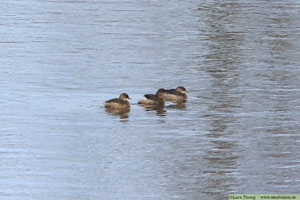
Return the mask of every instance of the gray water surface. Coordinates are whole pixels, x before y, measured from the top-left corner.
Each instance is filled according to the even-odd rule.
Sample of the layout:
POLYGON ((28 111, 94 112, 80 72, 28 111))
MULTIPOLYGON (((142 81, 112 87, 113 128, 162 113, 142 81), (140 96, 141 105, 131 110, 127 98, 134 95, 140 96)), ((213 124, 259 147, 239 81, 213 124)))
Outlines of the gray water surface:
POLYGON ((166 1, 144 0, 112 1, 82 0, 12 0, 0 3, 0 107, 0 200, 47 199, 70 200, 79 199, 124 200, 227 199, 229 193, 299 193, 300 181, 300 2, 295 0, 279 1, 256 0, 204 1, 166 1), (188 101, 183 107, 168 103, 163 111, 145 110, 136 103, 146 93, 155 93, 158 88, 174 88, 181 84, 190 92, 188 101), (131 97, 132 106, 129 113, 122 115, 106 112, 103 105, 106 99, 118 97, 121 92, 127 92, 131 97))

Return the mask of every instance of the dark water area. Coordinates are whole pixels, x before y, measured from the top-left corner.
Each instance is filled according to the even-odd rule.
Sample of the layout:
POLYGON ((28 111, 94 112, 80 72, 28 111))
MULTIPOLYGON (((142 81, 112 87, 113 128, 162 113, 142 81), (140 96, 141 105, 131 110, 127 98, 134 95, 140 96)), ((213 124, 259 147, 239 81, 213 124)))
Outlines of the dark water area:
POLYGON ((299 193, 300 181, 300 2, 295 0, 219 1, 159 1, 153 0, 131 1, 59 0, 12 0, 0 3, 0 108, 0 199, 14 200, 33 199, 101 199, 110 200, 141 199, 145 200, 176 199, 227 199, 229 193, 299 193), (148 110, 136 104, 147 93, 155 93, 158 88, 174 88, 182 84, 189 91, 187 103, 182 105, 167 103, 163 110, 148 110), (117 97, 123 92, 129 93, 132 105, 129 113, 113 113, 104 111, 104 101, 117 97))

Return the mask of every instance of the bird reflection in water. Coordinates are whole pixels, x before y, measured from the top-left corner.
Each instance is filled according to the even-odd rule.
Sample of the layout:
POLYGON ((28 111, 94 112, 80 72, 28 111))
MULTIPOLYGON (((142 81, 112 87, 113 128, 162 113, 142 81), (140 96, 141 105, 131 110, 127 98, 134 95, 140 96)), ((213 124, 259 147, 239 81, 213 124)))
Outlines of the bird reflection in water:
POLYGON ((186 103, 185 102, 181 102, 179 103, 171 104, 166 106, 166 108, 177 109, 184 110, 186 107, 186 103))
POLYGON ((147 111, 156 111, 156 114, 159 116, 165 116, 166 110, 165 111, 164 106, 150 105, 144 105, 140 104, 140 106, 144 107, 144 110, 147 111))
POLYGON ((110 108, 106 108, 105 111, 110 114, 115 116, 119 116, 121 120, 122 119, 127 119, 129 116, 130 108, 122 109, 110 108))

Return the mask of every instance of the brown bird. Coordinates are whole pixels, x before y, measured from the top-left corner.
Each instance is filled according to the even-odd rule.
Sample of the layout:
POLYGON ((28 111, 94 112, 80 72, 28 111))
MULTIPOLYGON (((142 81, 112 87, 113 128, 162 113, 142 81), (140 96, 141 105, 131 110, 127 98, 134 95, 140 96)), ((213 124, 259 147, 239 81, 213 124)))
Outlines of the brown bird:
POLYGON ((175 89, 171 89, 167 90, 166 91, 164 94, 165 101, 176 102, 185 102, 187 100, 187 96, 186 92, 187 93, 186 89, 182 86, 180 86, 175 89))
POLYGON ((112 109, 128 109, 130 108, 130 104, 128 100, 130 100, 130 98, 127 93, 123 93, 118 97, 120 98, 117 98, 111 99, 105 102, 105 108, 112 109))
POLYGON ((137 103, 144 105, 155 106, 159 106, 163 107, 165 102, 164 98, 163 97, 165 92, 166 92, 163 88, 159 89, 156 93, 157 94, 146 94, 145 93, 144 98, 143 98, 137 103))

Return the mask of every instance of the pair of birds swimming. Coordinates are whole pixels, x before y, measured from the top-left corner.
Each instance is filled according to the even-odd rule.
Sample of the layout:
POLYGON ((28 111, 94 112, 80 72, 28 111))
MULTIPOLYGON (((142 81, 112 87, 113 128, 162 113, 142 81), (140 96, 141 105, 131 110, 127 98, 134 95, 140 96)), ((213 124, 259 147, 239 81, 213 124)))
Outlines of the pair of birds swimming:
MULTIPOLYGON (((159 107, 163 107, 166 101, 181 103, 186 101, 187 99, 187 93, 186 89, 182 86, 180 86, 175 89, 171 89, 167 90, 163 89, 162 88, 157 91, 156 94, 145 94, 144 97, 137 103, 139 104, 147 106, 159 107)), ((123 93, 117 98, 111 99, 105 102, 105 108, 110 109, 126 109, 130 108, 130 104, 128 100, 130 100, 130 98, 127 93, 123 93)))

